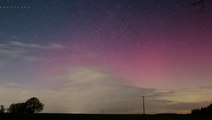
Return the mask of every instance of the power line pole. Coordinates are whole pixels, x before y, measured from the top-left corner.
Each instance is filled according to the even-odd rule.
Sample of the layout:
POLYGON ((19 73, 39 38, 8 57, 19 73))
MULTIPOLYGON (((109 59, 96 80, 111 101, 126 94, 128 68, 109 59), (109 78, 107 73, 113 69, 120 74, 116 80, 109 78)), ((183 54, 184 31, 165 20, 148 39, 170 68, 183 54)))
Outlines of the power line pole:
POLYGON ((145 96, 142 96, 143 104, 143 108, 142 106, 143 110, 143 114, 145 115, 145 96))

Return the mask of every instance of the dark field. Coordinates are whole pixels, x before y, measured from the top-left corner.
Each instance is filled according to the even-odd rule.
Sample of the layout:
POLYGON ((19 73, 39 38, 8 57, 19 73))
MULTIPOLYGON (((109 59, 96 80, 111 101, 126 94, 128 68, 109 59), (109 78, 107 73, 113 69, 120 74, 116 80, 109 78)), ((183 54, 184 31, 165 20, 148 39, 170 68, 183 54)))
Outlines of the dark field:
POLYGON ((169 114, 151 115, 127 115, 105 114, 101 115, 103 114, 9 114, 5 113, 7 114, 0 114, 0 120, 212 120, 212 115, 185 115, 169 114))

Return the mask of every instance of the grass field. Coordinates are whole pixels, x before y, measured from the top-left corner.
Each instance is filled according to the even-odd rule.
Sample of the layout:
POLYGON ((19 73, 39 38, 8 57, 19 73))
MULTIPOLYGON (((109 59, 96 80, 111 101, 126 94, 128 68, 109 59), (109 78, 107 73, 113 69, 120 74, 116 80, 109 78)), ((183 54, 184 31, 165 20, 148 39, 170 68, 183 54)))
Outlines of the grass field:
POLYGON ((6 113, 4 114, 0 114, 0 120, 212 120, 212 115, 186 115, 168 114, 148 115, 127 115, 109 114, 49 114, 45 113, 41 114, 10 114, 6 113))

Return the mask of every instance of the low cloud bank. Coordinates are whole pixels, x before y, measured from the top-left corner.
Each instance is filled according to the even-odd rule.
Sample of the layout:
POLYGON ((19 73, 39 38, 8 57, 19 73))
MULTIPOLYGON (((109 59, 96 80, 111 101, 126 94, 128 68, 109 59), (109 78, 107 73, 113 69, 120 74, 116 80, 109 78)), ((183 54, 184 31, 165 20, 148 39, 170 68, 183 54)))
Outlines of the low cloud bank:
MULTIPOLYGON (((199 107, 206 103, 195 102, 193 103, 185 103, 182 101, 171 99, 169 97, 175 95, 177 91, 171 92, 162 92, 158 90, 154 89, 144 88, 140 88, 132 86, 126 83, 122 79, 117 77, 106 71, 96 68, 87 68, 78 67, 70 69, 65 75, 58 76, 51 80, 45 81, 49 85, 44 88, 25 86, 14 84, 8 84, 10 83, 0 85, 0 95, 1 104, 5 104, 7 108, 11 103, 22 102, 29 98, 34 96, 38 97, 45 106, 44 112, 72 113, 100 113, 102 109, 106 113, 142 113, 142 97, 140 96, 145 96, 146 104, 146 113, 153 113, 174 112, 183 113, 190 112, 191 109, 199 107)), ((183 99, 179 95, 178 99, 183 99)))

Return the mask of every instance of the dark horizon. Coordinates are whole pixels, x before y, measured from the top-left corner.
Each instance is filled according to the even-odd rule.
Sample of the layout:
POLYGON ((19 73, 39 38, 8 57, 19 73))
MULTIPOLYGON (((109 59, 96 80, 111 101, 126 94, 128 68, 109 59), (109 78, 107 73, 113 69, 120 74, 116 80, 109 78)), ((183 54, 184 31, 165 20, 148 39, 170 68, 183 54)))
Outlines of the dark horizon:
POLYGON ((102 120, 136 120, 140 119, 157 120, 165 119, 168 120, 176 120, 174 119, 186 120, 190 119, 191 120, 203 120, 201 119, 207 120, 211 120, 211 115, 178 115, 173 114, 149 115, 117 115, 119 114, 114 115, 110 115, 98 114, 100 115, 94 114, 57 114, 27 114, 23 115, 17 114, 10 114, 12 115, 6 114, 0 114, 0 117, 6 119, 14 120, 18 118, 18 119, 27 120, 31 119, 48 120, 68 120, 72 119, 83 120, 89 120, 87 119, 97 120, 101 119, 102 120))

